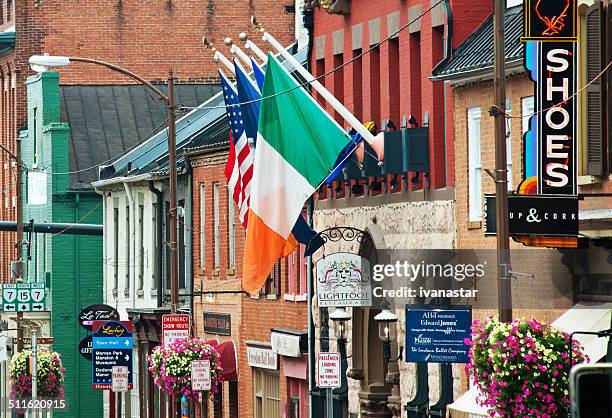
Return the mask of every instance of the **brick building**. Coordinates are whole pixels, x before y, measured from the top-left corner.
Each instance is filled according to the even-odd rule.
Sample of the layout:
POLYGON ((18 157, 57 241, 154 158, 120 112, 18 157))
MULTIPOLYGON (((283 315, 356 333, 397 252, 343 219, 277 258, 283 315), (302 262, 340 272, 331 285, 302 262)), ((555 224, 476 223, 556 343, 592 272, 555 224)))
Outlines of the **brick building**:
MULTIPOLYGON (((14 153, 18 132, 26 126, 26 107, 25 80, 32 72, 27 62, 31 55, 44 53, 100 59, 126 68, 150 81, 161 81, 167 78, 168 71, 171 67, 179 83, 210 83, 217 79, 216 66, 204 64, 212 61, 213 51, 202 48, 202 36, 219 45, 225 36, 237 36, 238 26, 243 30, 249 29, 251 15, 256 14, 259 22, 277 34, 279 39, 294 40, 294 13, 291 1, 242 1, 218 0, 214 2, 150 0, 138 3, 112 0, 94 0, 75 5, 74 1, 47 1, 2 0, 0 6, 0 57, 1 110, 0 125, 0 142, 14 153)), ((91 85, 122 85, 132 82, 124 76, 95 65, 76 64, 60 69, 62 84, 91 85)), ((0 177, 0 220, 15 220, 15 172, 13 164, 5 152, 0 152, 0 166, 4 168, 0 177)), ((0 232, 0 277, 10 277, 9 264, 16 257, 14 233, 0 232)))
MULTIPOLYGON (((432 73, 450 59, 452 50, 458 47, 490 14, 492 4, 487 1, 458 2, 402 1, 372 2, 358 0, 329 2, 314 11, 312 67, 315 75, 320 76, 342 65, 346 65, 325 76, 321 82, 362 121, 372 121, 391 138, 407 139, 402 149, 386 152, 382 167, 366 155, 363 167, 351 160, 347 169, 333 184, 320 190, 314 204, 314 224, 317 231, 334 226, 352 226, 368 232, 376 246, 369 262, 373 263, 388 250, 431 249, 453 249, 456 245, 454 204, 455 194, 455 154, 453 136, 453 98, 449 87, 431 79, 432 73), (418 155, 420 164, 412 164, 418 155)), ((417 402, 421 411, 439 401, 438 411, 443 411, 449 393, 459 393, 452 383, 462 372, 458 366, 452 371, 431 365, 428 370, 402 361, 389 363, 389 374, 383 361, 383 343, 378 338, 378 325, 374 319, 380 309, 352 308, 347 340, 348 360, 348 392, 334 396, 335 405, 350 417, 404 417, 407 406, 414 415, 417 402), (416 381, 430 381, 429 389, 416 381)), ((317 339, 315 351, 334 351, 337 343, 329 331, 332 327, 328 309, 313 306, 317 339)), ((405 340, 403 306, 394 310, 398 318, 397 335, 391 346, 392 358, 396 357, 405 340)), ((313 410, 322 415, 326 401, 325 391, 316 389, 313 410)), ((326 246, 326 251, 364 251, 354 242, 336 246, 326 246)))
MULTIPOLYGON (((601 330, 609 327, 612 308, 612 293, 607 285, 612 279, 610 264, 610 231, 606 224, 611 206, 609 197, 597 194, 607 189, 610 183, 606 168, 609 157, 607 121, 611 112, 604 106, 607 82, 605 77, 594 84, 594 88, 580 94, 575 99, 577 106, 578 147, 579 239, 577 249, 534 248, 511 239, 511 270, 534 275, 532 280, 520 277, 512 282, 513 318, 534 318, 545 323, 550 323, 568 332, 601 330)), ((494 181, 484 172, 495 168, 494 118, 488 112, 494 101, 493 74, 493 27, 491 16, 456 50, 452 59, 433 76, 452 88, 454 123, 457 248, 462 249, 477 249, 482 256, 494 259, 496 241, 494 236, 486 236, 484 232, 484 195, 495 193, 494 181)), ((518 192, 518 186, 526 176, 525 145, 535 109, 534 84, 525 69, 525 44, 519 41, 523 31, 523 8, 520 0, 509 2, 505 13, 506 112, 513 117, 506 119, 507 134, 506 143, 509 178, 508 190, 510 194, 518 192)), ((600 18, 606 9, 606 2, 579 1, 577 86, 583 86, 603 69, 600 53, 606 49, 600 18)), ((491 279, 479 285, 479 298, 473 305, 475 319, 481 319, 498 312, 497 285, 494 274, 491 279)), ((472 388, 460 397, 451 407, 453 417, 488 416, 485 410, 475 403, 476 391, 472 388)), ((605 352, 606 341, 582 340, 592 361, 598 361, 605 352)), ((464 378, 461 387, 467 390, 468 384, 464 378)))

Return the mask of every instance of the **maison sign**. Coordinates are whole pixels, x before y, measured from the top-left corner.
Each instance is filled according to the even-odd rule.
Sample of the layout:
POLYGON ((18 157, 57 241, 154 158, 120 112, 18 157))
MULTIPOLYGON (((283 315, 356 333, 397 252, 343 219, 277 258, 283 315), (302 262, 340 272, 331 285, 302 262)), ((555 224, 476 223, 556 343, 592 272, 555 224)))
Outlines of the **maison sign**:
POLYGON ((222 335, 231 336, 231 315, 223 313, 203 312, 203 324, 204 332, 206 333, 222 335))
MULTIPOLYGON (((518 195, 509 195, 508 199, 509 221, 509 232, 511 236, 538 236, 573 237, 577 235, 579 226, 578 217, 578 196, 518 195)), ((496 229, 495 195, 485 195, 484 231, 486 235, 495 235, 496 229)))
POLYGON ((370 276, 370 268, 369 261, 356 254, 348 253, 333 253, 318 260, 316 264, 317 280, 317 289, 318 303, 319 307, 339 307, 356 306, 367 307, 372 305, 372 294, 370 276))

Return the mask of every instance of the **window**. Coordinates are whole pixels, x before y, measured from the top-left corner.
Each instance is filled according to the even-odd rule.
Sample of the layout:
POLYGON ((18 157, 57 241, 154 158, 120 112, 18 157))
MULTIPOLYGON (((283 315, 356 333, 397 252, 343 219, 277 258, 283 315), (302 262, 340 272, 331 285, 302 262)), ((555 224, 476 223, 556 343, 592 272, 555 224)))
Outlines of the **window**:
POLYGON ((506 0, 506 8, 508 8, 516 6, 523 4, 523 0, 506 0))
POLYGON ((362 98, 362 71, 363 69, 362 64, 361 49, 357 49, 353 51, 353 58, 354 60, 352 64, 353 68, 352 79, 353 109, 354 114, 358 120, 362 120, 362 111, 363 107, 362 98))
POLYGON ((152 243, 151 260, 150 264, 152 281, 151 285, 151 289, 157 289, 158 273, 157 264, 158 260, 157 260, 159 248, 158 247, 158 234, 162 232, 157 230, 158 214, 158 209, 157 203, 153 203, 152 206, 151 237, 152 243))
POLYGON ((480 137, 480 124, 481 112, 480 108, 469 108, 468 112, 468 160, 469 164, 468 168, 469 186, 468 184, 469 207, 469 222, 482 221, 482 171, 481 160, 480 137))
MULTIPOLYGON (((333 72, 334 90, 334 95, 340 102, 344 102, 344 67, 341 67, 343 63, 343 54, 336 54, 333 58, 334 67, 339 69, 333 72)), ((334 118, 339 124, 343 125, 343 119, 338 112, 334 112, 334 118)))
POLYGON ((178 232, 177 236, 178 244, 178 268, 179 272, 178 276, 179 284, 179 289, 186 289, 186 263, 185 256, 186 252, 185 239, 185 200, 178 200, 177 221, 177 226, 178 232))
POLYGON ((280 418, 280 392, 279 377, 277 373, 265 371, 264 369, 253 368, 253 385, 254 407, 254 418, 280 418))
POLYGON ((139 205, 138 224, 138 232, 139 236, 138 240, 139 246, 139 260, 138 283, 138 289, 141 290, 144 288, 144 270, 145 262, 144 231, 144 205, 139 205))
POLYGON ((287 378, 287 382, 289 387, 289 418, 304 418, 308 417, 309 406, 308 403, 308 384, 306 380, 291 378, 287 378))
POLYGON ((33 153, 34 151, 33 167, 37 167, 39 162, 39 157, 38 130, 38 109, 34 107, 33 112, 33 129, 32 133, 33 137, 33 153))
POLYGON ((524 143, 524 152, 523 159, 524 157, 523 168, 524 170, 523 177, 528 178, 535 175, 535 169, 536 165, 533 159, 534 157, 532 150, 533 138, 527 138, 523 135, 530 129, 530 119, 534 112, 534 96, 529 96, 527 97, 521 98, 521 114, 522 132, 523 136, 520 140, 524 143))
POLYGON ((113 227, 113 256, 112 263, 114 270, 114 285, 113 289, 118 289, 119 265, 119 208, 115 206, 114 210, 113 227))
POLYGON ((307 299, 307 259, 304 255, 306 246, 301 243, 287 258, 288 285, 287 292, 284 296, 284 300, 303 301, 307 299))
POLYGON ((130 219, 130 207, 126 205, 125 212, 125 265, 125 293, 127 297, 129 295, 130 285, 130 273, 131 254, 130 219))
POLYGON ((205 254, 206 244, 206 237, 205 233, 206 227, 205 223, 206 219, 205 214, 205 184, 200 184, 200 193, 199 197, 200 207, 200 223, 199 246, 200 267, 202 270, 205 266, 206 252, 205 254))
POLYGON ((370 52, 370 75, 369 79, 370 83, 370 115, 369 120, 373 120, 380 127, 380 105, 381 101, 380 88, 380 46, 376 44, 370 52))
POLYGON ((277 260, 264 285, 260 292, 260 294, 266 295, 268 299, 273 299, 279 296, 280 292, 281 266, 281 260, 277 260))
POLYGON ((214 241, 214 269, 218 269, 220 265, 220 236, 219 213, 219 183, 215 182, 213 185, 213 219, 214 241))
POLYGON ((232 195, 228 192, 228 264, 230 269, 233 269, 235 266, 235 226, 234 203, 232 195))
MULTIPOLYGON (((508 181, 507 186, 508 191, 513 191, 513 172, 512 149, 512 118, 506 118, 506 146, 507 168, 507 177, 508 181)), ((506 101, 506 113, 510 116, 512 113, 511 101, 508 98, 506 101)))
POLYGON ((400 127, 400 117, 399 113, 400 103, 400 74, 399 51, 400 51, 399 44, 399 37, 397 37, 389 40, 388 51, 388 66, 389 64, 388 85, 389 103, 390 113, 387 117, 394 122, 396 126, 400 127))

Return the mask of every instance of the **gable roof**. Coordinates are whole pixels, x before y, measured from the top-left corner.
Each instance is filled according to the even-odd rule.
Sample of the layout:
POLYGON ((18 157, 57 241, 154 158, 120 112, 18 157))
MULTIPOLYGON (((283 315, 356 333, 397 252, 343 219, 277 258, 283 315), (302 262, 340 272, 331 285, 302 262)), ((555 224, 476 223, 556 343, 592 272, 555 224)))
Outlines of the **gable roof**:
MULTIPOLYGON (((433 79, 447 80, 454 79, 461 79, 472 75, 493 73, 494 46, 493 16, 491 14, 478 29, 474 32, 454 51, 450 60, 433 75, 433 79)), ((507 8, 504 15, 504 52, 506 64, 521 64, 524 56, 524 43, 519 40, 523 34, 523 5, 507 8)))
MULTIPOLYGON (((89 188, 91 183, 98 179, 98 166, 106 163, 129 150, 158 131, 164 129, 166 118, 165 104, 149 93, 145 87, 140 85, 62 85, 60 89, 60 121, 69 123, 69 161, 71 188, 76 189, 89 188)), ((177 84, 175 90, 175 98, 178 105, 195 106, 205 101, 218 91, 219 87, 213 84, 177 84)), ((156 85, 163 93, 166 89, 166 85, 156 85)))
MULTIPOLYGON (((197 149, 216 149, 229 146, 229 125, 222 93, 218 93, 185 115, 176 120, 176 149, 178 173, 185 165, 185 154, 188 150, 197 149)), ((167 175, 168 168, 167 129, 162 129, 127 153, 114 160, 107 166, 101 167, 99 173, 100 183, 120 177, 133 177, 146 174, 167 175)), ((307 48, 297 51, 297 43, 287 48, 302 65, 307 62, 307 48)), ((278 57, 285 67, 290 68, 281 57, 278 57)))

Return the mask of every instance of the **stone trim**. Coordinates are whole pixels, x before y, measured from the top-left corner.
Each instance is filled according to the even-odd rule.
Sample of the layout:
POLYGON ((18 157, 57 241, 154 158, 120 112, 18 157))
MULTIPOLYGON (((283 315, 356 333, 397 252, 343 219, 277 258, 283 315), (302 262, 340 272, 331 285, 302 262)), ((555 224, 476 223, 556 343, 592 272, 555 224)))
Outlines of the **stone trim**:
POLYGON ((325 57, 325 47, 326 37, 325 35, 322 35, 315 37, 314 43, 315 51, 315 60, 324 59, 325 57))
POLYGON ((400 37, 398 32, 400 25, 400 11, 396 11, 391 13, 387 15, 387 32, 388 36, 392 39, 400 37))
POLYGON ((409 28, 409 33, 413 33, 420 32, 421 28, 421 19, 418 19, 422 12, 422 7, 420 3, 408 8, 408 22, 414 22, 409 25, 408 30, 409 28))
POLYGON ((355 25, 351 27, 352 45, 352 50, 362 49, 363 45, 363 25, 364 24, 360 23, 355 25))
POLYGON ((368 25, 369 47, 380 43, 381 22, 381 18, 379 17, 368 21, 368 25))
POLYGON ((340 29, 338 30, 333 32, 332 34, 333 54, 336 55, 341 54, 343 53, 344 45, 344 29, 340 29))
POLYGON ((223 151, 217 153, 199 157, 190 159, 190 164, 192 168, 199 167, 205 167, 217 165, 221 164, 225 164, 229 155, 229 151, 223 151))

